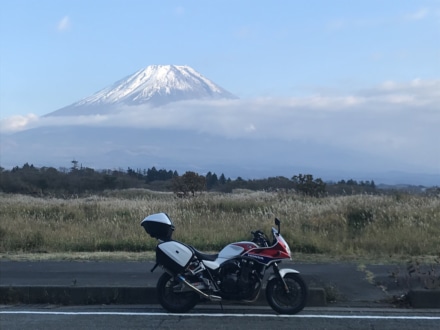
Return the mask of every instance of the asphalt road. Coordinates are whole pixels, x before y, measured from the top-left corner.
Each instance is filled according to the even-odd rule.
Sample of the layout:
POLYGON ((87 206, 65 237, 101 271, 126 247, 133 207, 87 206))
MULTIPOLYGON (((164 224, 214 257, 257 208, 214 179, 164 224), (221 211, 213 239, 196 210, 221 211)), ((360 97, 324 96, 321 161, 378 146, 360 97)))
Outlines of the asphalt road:
MULTIPOLYGON (((46 303, 70 305, 111 303, 118 304, 153 304, 158 301, 144 298, 155 297, 154 291, 158 278, 163 272, 159 267, 154 273, 150 272, 154 262, 120 262, 48 261, 24 262, 0 261, 0 303, 46 303)), ((408 275, 405 265, 365 265, 350 263, 296 264, 287 261, 279 266, 297 269, 311 288, 320 290, 322 303, 314 303, 310 294, 308 307, 319 307, 327 305, 337 307, 403 307, 399 298, 411 289, 414 294, 409 294, 411 306, 415 308, 440 308, 440 289, 428 290, 423 289, 426 284, 426 271, 421 271, 408 275), (416 292, 414 288, 423 288, 416 292)), ((408 305, 406 298, 402 303, 408 305)))
POLYGON ((157 306, 140 306, 67 307, 47 306, 37 307, 33 306, 9 307, 1 306, 0 311, 0 329, 5 330, 42 329, 46 330, 55 329, 119 329, 222 329, 350 329, 398 329, 402 330, 423 329, 440 329, 440 315, 438 311, 428 310, 364 309, 355 309, 307 308, 299 314, 292 316, 278 316, 266 308, 256 308, 239 309, 235 307, 221 311, 217 308, 196 308, 193 312, 186 314, 172 314, 164 313, 162 309, 157 306))
MULTIPOLYGON (((440 329, 440 309, 431 310, 407 308, 399 309, 388 301, 391 296, 405 292, 410 284, 403 267, 388 265, 359 265, 350 263, 328 264, 303 264, 285 263, 283 266, 299 270, 309 284, 316 287, 325 287, 328 293, 334 293, 335 301, 329 303, 327 307, 308 307, 298 314, 292 316, 278 315, 268 306, 224 305, 223 311, 218 304, 206 305, 202 303, 186 314, 170 314, 158 305, 95 305, 73 306, 45 305, 24 305, 16 304, 0 305, 0 330, 42 329, 46 330, 55 329, 184 329, 356 329, 440 329), (399 268, 398 277, 389 276, 399 268)), ((0 285, 4 287, 35 286, 89 287, 100 286, 154 286, 162 271, 149 272, 154 263, 148 262, 20 262, 0 261, 0 285)), ((416 278, 414 285, 419 284, 420 280, 416 278)))
MULTIPOLYGON (((144 286, 155 287, 162 270, 158 268, 154 273, 149 272, 154 265, 153 262, 68 262, 61 261, 24 262, 0 261, 0 286, 55 286, 100 287, 105 286, 109 287, 116 286, 139 287, 144 286)), ((333 294, 338 303, 348 303, 352 305, 358 303, 375 303, 386 300, 394 295, 398 295, 408 290, 408 283, 402 280, 397 282, 389 276, 390 272, 395 271, 398 266, 388 265, 368 265, 364 267, 351 263, 296 264, 291 262, 286 262, 279 265, 281 266, 295 269, 299 271, 310 287, 316 287, 325 288, 329 293, 333 294)))

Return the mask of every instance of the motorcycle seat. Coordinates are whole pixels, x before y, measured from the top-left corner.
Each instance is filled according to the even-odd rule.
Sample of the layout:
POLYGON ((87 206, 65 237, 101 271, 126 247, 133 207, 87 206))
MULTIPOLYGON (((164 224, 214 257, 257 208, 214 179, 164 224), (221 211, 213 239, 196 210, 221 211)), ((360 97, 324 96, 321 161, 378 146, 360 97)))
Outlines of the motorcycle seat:
POLYGON ((193 247, 194 252, 198 259, 203 260, 211 261, 215 261, 217 259, 218 255, 219 254, 207 254, 199 251, 194 248, 193 247))

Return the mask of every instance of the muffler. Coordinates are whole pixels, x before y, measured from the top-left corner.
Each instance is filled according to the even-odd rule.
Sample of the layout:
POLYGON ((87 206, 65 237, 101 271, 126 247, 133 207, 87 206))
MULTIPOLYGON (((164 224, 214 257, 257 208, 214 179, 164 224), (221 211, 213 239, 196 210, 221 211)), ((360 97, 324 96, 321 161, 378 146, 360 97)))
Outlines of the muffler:
POLYGON ((182 275, 178 275, 178 279, 182 282, 187 286, 196 292, 203 297, 211 301, 215 302, 222 301, 222 298, 219 296, 213 295, 209 295, 200 290, 187 281, 186 280, 182 275))

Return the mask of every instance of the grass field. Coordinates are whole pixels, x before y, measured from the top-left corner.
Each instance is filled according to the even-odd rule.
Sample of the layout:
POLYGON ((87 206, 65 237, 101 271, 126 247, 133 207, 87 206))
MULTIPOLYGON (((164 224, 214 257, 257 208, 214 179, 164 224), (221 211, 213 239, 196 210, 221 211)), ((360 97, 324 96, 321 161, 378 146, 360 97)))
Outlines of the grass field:
POLYGON ((282 221, 281 231, 294 253, 332 258, 387 258, 440 256, 440 198, 400 194, 383 196, 360 195, 318 198, 305 197, 296 194, 238 191, 231 194, 204 194, 191 198, 176 198, 173 194, 152 192, 145 190, 128 190, 117 192, 109 192, 102 196, 91 196, 87 198, 60 199, 38 198, 20 195, 0 194, 0 254, 25 255, 31 253, 49 253, 62 255, 88 253, 106 254, 131 253, 153 251, 157 240, 151 239, 139 224, 142 219, 151 213, 166 212, 173 220, 176 228, 173 238, 188 243, 203 251, 216 251, 230 242, 251 239, 250 230, 261 229, 269 235, 275 216, 282 221))

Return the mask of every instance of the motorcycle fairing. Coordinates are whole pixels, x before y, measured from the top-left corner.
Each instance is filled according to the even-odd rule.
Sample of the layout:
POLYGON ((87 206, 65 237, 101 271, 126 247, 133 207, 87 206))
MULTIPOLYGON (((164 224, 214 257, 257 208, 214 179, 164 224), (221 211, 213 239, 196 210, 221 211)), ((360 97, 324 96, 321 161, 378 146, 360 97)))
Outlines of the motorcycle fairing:
POLYGON ((273 238, 274 236, 274 242, 272 246, 268 247, 258 247, 251 249, 247 250, 243 255, 244 256, 252 258, 261 263, 268 265, 279 260, 286 259, 291 259, 291 252, 289 247, 287 243, 284 239, 275 228, 272 228, 273 238))
POLYGON ((282 249, 278 249, 276 244, 275 246, 266 248, 258 248, 250 250, 243 254, 243 256, 247 256, 253 258, 262 263, 267 264, 273 261, 277 260, 286 259, 290 259, 290 254, 289 254, 282 249))

